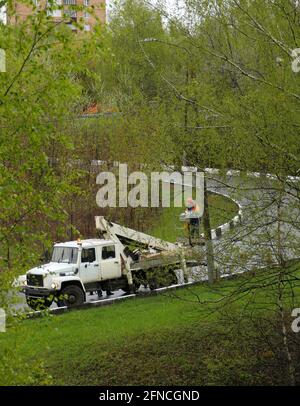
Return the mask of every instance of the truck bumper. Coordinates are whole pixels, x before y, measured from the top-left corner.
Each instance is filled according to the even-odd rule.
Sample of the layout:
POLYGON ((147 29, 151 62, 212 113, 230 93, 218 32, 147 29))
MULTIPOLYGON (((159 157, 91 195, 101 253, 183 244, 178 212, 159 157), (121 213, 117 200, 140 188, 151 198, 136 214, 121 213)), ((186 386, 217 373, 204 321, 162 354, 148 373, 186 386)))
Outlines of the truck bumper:
POLYGON ((43 288, 32 288, 34 287, 24 286, 22 290, 24 294, 28 297, 37 298, 43 297, 47 297, 51 295, 55 295, 56 291, 51 289, 43 288))

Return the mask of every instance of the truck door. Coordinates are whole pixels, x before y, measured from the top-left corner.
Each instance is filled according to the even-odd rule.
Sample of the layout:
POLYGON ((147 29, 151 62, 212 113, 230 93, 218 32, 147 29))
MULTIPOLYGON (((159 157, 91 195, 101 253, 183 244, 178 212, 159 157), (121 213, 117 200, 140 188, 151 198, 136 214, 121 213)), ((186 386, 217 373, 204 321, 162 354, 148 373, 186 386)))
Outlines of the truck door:
POLYGON ((102 246, 101 259, 100 267, 101 279, 105 280, 118 278, 121 277, 121 265, 120 256, 117 256, 116 246, 114 245, 108 245, 106 246, 102 246))
POLYGON ((97 260, 95 248, 83 248, 81 252, 80 276, 80 277, 84 284, 90 282, 94 282, 100 279, 99 276, 99 261, 97 260))

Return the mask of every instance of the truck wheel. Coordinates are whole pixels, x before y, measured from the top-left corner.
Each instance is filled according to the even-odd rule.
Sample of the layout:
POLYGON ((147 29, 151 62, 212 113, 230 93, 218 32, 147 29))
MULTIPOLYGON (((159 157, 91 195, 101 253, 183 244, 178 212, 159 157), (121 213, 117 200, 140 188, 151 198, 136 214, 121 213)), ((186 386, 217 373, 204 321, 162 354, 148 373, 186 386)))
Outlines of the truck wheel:
POLYGON ((36 311, 39 310, 44 310, 50 307, 53 301, 53 298, 46 298, 48 297, 42 298, 38 298, 26 297, 26 301, 29 307, 36 311))
POLYGON ((64 306, 71 307, 78 306, 84 303, 84 293, 81 288, 75 285, 71 285, 66 287, 61 291, 61 297, 58 301, 58 305, 59 307, 64 306))

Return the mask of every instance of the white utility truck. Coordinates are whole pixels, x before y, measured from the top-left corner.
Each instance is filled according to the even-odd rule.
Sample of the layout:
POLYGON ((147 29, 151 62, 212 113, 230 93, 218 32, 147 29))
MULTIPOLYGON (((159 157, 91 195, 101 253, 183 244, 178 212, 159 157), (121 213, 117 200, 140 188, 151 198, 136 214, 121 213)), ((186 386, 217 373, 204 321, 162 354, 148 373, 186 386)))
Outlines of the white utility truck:
POLYGON ((100 292, 121 289, 125 292, 136 292, 142 284, 151 289, 178 284, 179 278, 177 270, 181 269, 186 277, 187 266, 195 266, 197 262, 191 258, 187 260, 187 250, 177 245, 108 221, 103 216, 96 216, 96 226, 101 238, 58 243, 54 244, 53 250, 50 262, 30 270, 19 279, 22 290, 26 297, 28 305, 35 310, 48 307, 55 301, 58 306, 66 306, 71 307, 78 306, 84 303, 88 292, 100 292))

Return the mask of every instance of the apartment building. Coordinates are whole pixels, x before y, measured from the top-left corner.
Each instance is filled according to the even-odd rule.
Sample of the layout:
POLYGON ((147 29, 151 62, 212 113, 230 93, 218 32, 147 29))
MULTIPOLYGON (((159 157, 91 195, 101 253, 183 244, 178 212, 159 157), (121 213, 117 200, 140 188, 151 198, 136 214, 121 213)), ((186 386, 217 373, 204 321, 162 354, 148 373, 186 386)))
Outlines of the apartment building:
MULTIPOLYGON (((104 24, 106 20, 106 5, 105 0, 56 0, 50 9, 47 0, 35 0, 35 6, 39 8, 48 8, 47 13, 55 21, 62 21, 67 25, 75 32, 77 31, 76 25, 73 24, 79 22, 83 25, 85 31, 89 31, 97 24, 104 24), (76 6, 84 8, 82 9, 76 9, 76 6)), ((29 15, 35 12, 33 8, 25 4, 15 1, 13 7, 13 11, 10 17, 10 11, 7 12, 7 24, 16 24, 24 19, 29 15)))

